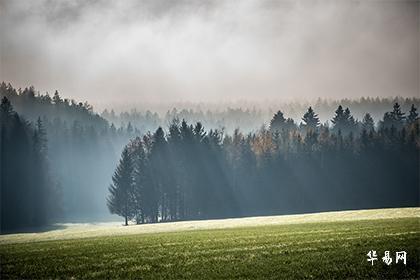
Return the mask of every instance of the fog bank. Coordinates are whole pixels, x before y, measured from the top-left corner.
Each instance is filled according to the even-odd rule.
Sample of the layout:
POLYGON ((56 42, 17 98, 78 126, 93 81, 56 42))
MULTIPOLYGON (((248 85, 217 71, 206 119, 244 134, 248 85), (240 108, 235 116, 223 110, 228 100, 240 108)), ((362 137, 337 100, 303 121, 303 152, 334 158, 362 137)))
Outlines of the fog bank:
POLYGON ((32 84, 42 91, 60 90, 63 95, 88 101, 100 108, 137 103, 182 102, 231 102, 239 100, 274 100, 314 98, 321 96, 325 98, 336 98, 368 96, 419 96, 419 1, 411 1, 187 1, 145 0, 111 1, 94 0, 88 1, 69 0, 59 1, 38 0, 30 1, 15 1, 1 0, 0 5, 1 14, 0 21, 0 78, 17 86, 32 84))

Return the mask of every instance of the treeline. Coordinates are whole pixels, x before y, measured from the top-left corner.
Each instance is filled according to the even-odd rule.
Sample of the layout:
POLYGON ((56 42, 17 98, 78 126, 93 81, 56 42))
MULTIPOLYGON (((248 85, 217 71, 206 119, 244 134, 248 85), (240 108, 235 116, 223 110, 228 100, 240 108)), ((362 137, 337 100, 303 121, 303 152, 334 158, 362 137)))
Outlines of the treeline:
MULTIPOLYGON (((8 215, 2 230, 40 225, 52 220, 67 221, 98 221, 112 218, 105 202, 109 193, 106 187, 123 148, 129 140, 138 137, 127 147, 134 170, 141 170, 130 186, 137 186, 138 195, 129 202, 145 209, 135 211, 138 221, 179 220, 197 218, 287 213, 331 209, 412 205, 418 196, 418 191, 411 188, 419 181, 413 177, 418 164, 417 99, 413 99, 415 106, 407 105, 410 99, 405 99, 403 106, 395 108, 375 123, 369 114, 359 120, 348 110, 338 107, 335 118, 322 125, 312 108, 305 116, 302 124, 277 112, 269 128, 250 133, 220 129, 205 131, 202 124, 191 125, 187 122, 172 122, 167 132, 145 133, 147 127, 140 129, 136 123, 127 122, 122 126, 112 124, 94 112, 91 105, 63 98, 57 91, 51 98, 48 94, 41 94, 32 87, 17 90, 9 84, 0 83, 0 99, 6 97, 12 113, 1 119, 2 131, 1 169, 2 181, 2 210, 11 207, 12 211, 2 211, 2 215, 8 215), (352 188, 360 193, 363 188, 369 193, 357 201, 344 199, 353 195, 352 188), (141 154, 142 164, 133 158, 132 151, 141 154), (380 185, 377 190, 378 196, 373 195, 372 188, 380 185), (367 164, 369 172, 358 170, 367 164), (363 140, 370 144, 363 151, 363 140), (43 147, 39 156, 36 151, 39 145, 43 147), (32 204, 32 197, 41 203, 32 204)), ((223 115, 209 113, 215 120, 220 116, 242 118, 246 114, 245 123, 259 112, 236 109, 223 115)), ((188 111, 172 111, 167 114, 165 121, 172 117, 188 115, 188 111)), ((156 119, 157 115, 149 112, 148 119, 156 119)), ((159 122, 151 122, 150 126, 157 127, 159 122)), ((193 116, 198 120, 201 114, 193 116)))
POLYGON ((160 126, 156 131, 134 139, 124 148, 110 185, 107 205, 111 213, 124 217, 126 225, 130 220, 140 223, 167 221, 292 213, 333 210, 387 207, 419 206, 419 163, 420 133, 417 109, 413 104, 408 113, 403 113, 399 104, 395 103, 391 111, 386 113, 376 127, 370 114, 365 114, 361 122, 355 119, 349 109, 338 106, 330 125, 321 124, 318 116, 310 106, 299 125, 291 118, 286 119, 281 111, 275 114, 268 129, 263 127, 257 132, 244 135, 238 129, 231 135, 226 135, 220 130, 205 131, 201 123, 190 125, 185 121, 173 120, 166 133, 160 126))
MULTIPOLYGON (((227 133, 232 134, 236 128, 240 128, 243 133, 256 132, 262 125, 267 123, 278 108, 283 108, 283 113, 292 118, 299 120, 304 113, 311 104, 307 101, 284 102, 245 104, 240 103, 222 104, 178 104, 178 107, 165 111, 165 108, 155 108, 155 111, 148 110, 142 111, 136 109, 116 113, 112 110, 105 109, 101 114, 102 117, 119 126, 125 127, 130 123, 134 128, 143 131, 153 131, 159 126, 165 127, 174 119, 184 119, 189 123, 201 122, 206 128, 213 128, 222 129, 227 133)), ((371 117, 377 122, 383 117, 384 113, 396 103, 400 104, 402 109, 408 111, 413 103, 416 107, 420 106, 420 98, 404 98, 400 97, 390 98, 379 98, 363 97, 359 99, 328 100, 320 98, 314 102, 312 108, 316 111, 319 116, 321 124, 332 118, 334 110, 340 105, 344 107, 352 108, 352 114, 355 119, 361 121, 366 112, 370 112, 371 117)))
POLYGON ((78 102, 72 99, 62 98, 57 90, 51 97, 48 93, 42 94, 36 91, 36 89, 32 86, 21 89, 16 89, 10 84, 3 82, 0 85, 0 94, 1 98, 6 97, 13 105, 16 111, 21 113, 27 120, 35 120, 41 117, 52 120, 58 118, 70 125, 76 120, 86 126, 93 126, 97 128, 104 129, 108 126, 108 122, 97 114, 93 112, 93 108, 88 102, 78 102))
POLYGON ((15 112, 9 100, 4 96, 1 101, 0 110, 0 150, 1 158, 0 165, 1 169, 0 200, 0 233, 32 227, 43 226, 49 222, 54 221, 60 216, 60 191, 57 183, 50 174, 49 163, 47 155, 47 134, 40 118, 33 126, 15 112))
MULTIPOLYGON (((107 121, 94 112, 91 105, 64 98, 56 91, 52 97, 47 94, 41 94, 32 87, 21 89, 15 89, 12 85, 2 82, 0 86, 0 98, 7 98, 13 106, 15 111, 35 128, 39 118, 46 134, 46 155, 50 163, 50 172, 54 177, 61 191, 61 204, 60 221, 92 221, 105 220, 111 217, 104 203, 107 195, 107 189, 103 187, 109 180, 109 175, 113 170, 123 147, 129 139, 141 133, 131 126, 117 127, 107 121)), ((18 146, 20 140, 11 135, 10 141, 4 144, 7 151, 21 150, 18 146)), ((14 160, 22 160, 21 165, 30 164, 23 159, 18 157, 14 160)), ((7 126, 11 119, 9 118, 3 121, 7 126)), ((2 156, 2 160, 8 162, 6 158, 2 156)), ((32 175, 27 176, 29 181, 32 175)))

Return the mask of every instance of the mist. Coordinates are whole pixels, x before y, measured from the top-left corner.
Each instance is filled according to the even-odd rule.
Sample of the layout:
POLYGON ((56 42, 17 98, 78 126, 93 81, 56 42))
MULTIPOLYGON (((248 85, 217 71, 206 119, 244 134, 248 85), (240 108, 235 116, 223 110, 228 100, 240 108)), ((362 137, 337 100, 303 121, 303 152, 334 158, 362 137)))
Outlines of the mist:
POLYGON ((88 101, 99 109, 107 107, 135 107, 139 104, 152 104, 179 102, 222 102, 278 100, 326 98, 357 98, 363 96, 391 96, 414 97, 419 95, 419 1, 182 1, 74 1, 37 1, 1 1, 0 33, 1 39, 0 78, 22 88, 31 83, 42 92, 58 89, 67 97, 88 101))

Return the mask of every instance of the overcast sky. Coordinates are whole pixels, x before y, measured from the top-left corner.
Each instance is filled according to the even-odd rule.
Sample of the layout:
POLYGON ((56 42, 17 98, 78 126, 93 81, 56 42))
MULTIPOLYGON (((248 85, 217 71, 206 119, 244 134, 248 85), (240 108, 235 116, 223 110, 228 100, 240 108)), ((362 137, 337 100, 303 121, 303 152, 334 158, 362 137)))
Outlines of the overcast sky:
POLYGON ((344 0, 332 1, 196 1, 150 0, 138 1, 64 0, 60 1, 38 0, 0 0, 0 79, 19 87, 33 85, 43 92, 58 89, 64 96, 88 101, 101 107, 113 104, 132 104, 146 102, 212 102, 261 99, 272 100, 325 97, 338 98, 368 96, 419 96, 419 37, 419 1, 348 1, 344 0))

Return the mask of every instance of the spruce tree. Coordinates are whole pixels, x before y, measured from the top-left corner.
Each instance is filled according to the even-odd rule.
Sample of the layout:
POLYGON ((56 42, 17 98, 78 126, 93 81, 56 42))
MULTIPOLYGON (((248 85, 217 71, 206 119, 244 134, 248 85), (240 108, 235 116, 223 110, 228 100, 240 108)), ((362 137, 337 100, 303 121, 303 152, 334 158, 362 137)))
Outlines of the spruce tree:
POLYGON ((342 131, 344 126, 345 120, 343 107, 340 104, 335 112, 335 115, 331 121, 333 124, 333 131, 338 132, 338 130, 340 130, 342 131))
POLYGON ((318 116, 310 106, 307 111, 304 115, 302 119, 304 123, 304 126, 309 130, 316 130, 320 123, 318 116))
POLYGON ((405 113, 402 112, 399 104, 397 103, 395 103, 393 107, 393 112, 392 110, 391 114, 393 121, 393 125, 398 129, 402 128, 405 117, 405 113))
POLYGON ((419 119, 418 116, 417 109, 414 105, 413 103, 410 109, 409 114, 410 115, 408 115, 406 120, 408 125, 410 125, 414 123, 419 119))
POLYGON ((285 128, 286 119, 284 117, 283 113, 280 111, 278 111, 273 117, 271 121, 270 122, 270 131, 273 133, 277 132, 281 132, 281 130, 285 128))
POLYGON ((130 148, 132 149, 132 153, 134 168, 134 173, 133 177, 134 181, 132 197, 133 201, 135 219, 137 224, 144 223, 145 221, 145 212, 144 208, 145 192, 145 186, 147 183, 147 161, 146 156, 141 138, 137 137, 130 143, 130 148))
POLYGON ((130 153, 127 147, 125 147, 122 153, 121 158, 118 165, 112 178, 113 183, 110 185, 109 190, 110 193, 107 199, 107 204, 109 209, 112 214, 116 214, 125 218, 125 225, 128 225, 128 220, 134 217, 134 213, 133 198, 133 174, 134 168, 130 153))
POLYGON ((400 130, 403 126, 405 118, 405 113, 402 112, 399 104, 395 103, 393 107, 393 111, 384 113, 383 121, 381 123, 381 127, 385 129, 398 130, 400 130))
POLYGON ((369 113, 366 113, 364 117, 363 116, 362 125, 362 129, 363 129, 367 132, 374 131, 374 121, 372 117, 369 113))

